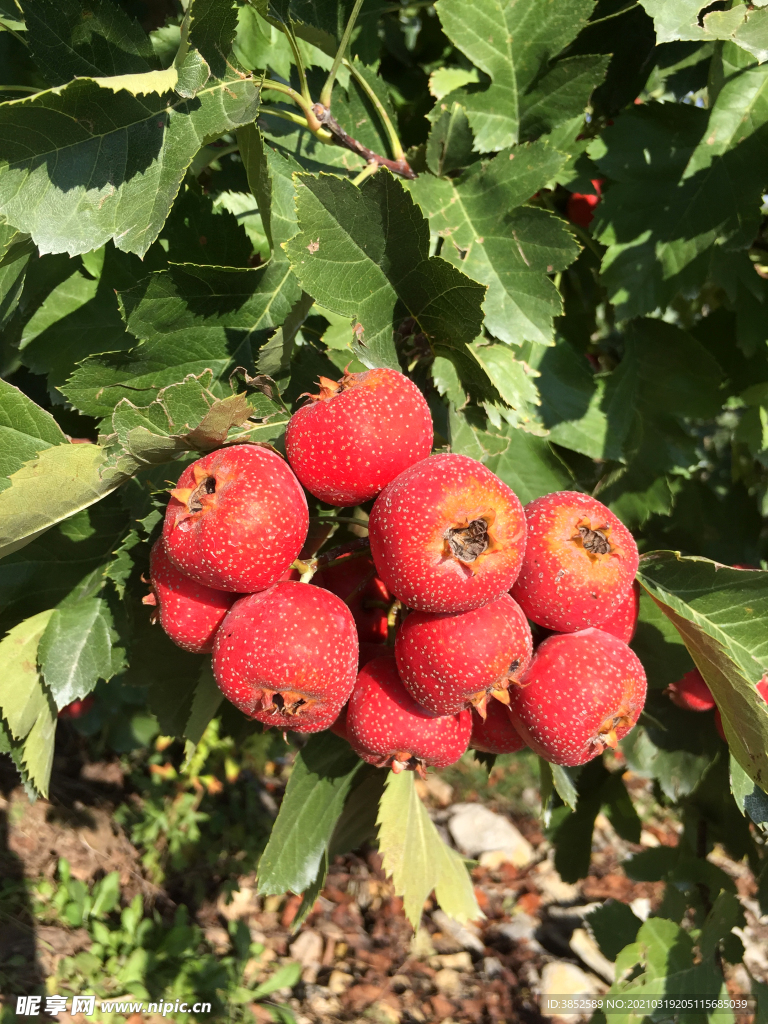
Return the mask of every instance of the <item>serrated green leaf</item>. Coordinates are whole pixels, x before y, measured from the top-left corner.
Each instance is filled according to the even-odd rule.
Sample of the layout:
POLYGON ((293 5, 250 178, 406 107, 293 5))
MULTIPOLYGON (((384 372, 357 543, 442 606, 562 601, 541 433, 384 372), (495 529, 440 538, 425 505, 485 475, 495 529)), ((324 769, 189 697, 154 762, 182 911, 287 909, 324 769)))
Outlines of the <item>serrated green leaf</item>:
POLYGON ((28 43, 36 63, 52 86, 62 85, 74 78, 142 74, 150 71, 154 64, 154 54, 150 41, 137 22, 110 0, 89 0, 87 6, 79 0, 23 0, 22 7, 26 22, 28 43))
POLYGON ((84 600, 70 603, 55 609, 40 640, 38 658, 43 677, 59 710, 90 693, 100 679, 107 681, 121 668, 123 651, 115 646, 117 636, 112 615, 105 600, 98 597, 91 597, 84 600))
POLYGON ((34 245, 28 236, 9 225, 4 224, 0 226, 0 329, 4 328, 16 311, 23 287, 28 264, 34 249, 34 245))
POLYGON ((54 705, 50 698, 44 694, 43 702, 34 724, 24 743, 23 759, 30 782, 41 796, 47 798, 53 759, 55 735, 57 723, 54 705))
POLYGON ((273 147, 265 143, 261 134, 253 123, 238 130, 237 136, 240 153, 246 170, 249 186, 256 200, 264 230, 276 260, 286 259, 280 245, 296 234, 297 220, 293 174, 299 170, 299 165, 289 155, 276 152, 273 147))
POLYGON ((658 44, 680 40, 704 41, 713 40, 731 40, 761 61, 768 59, 768 11, 765 7, 744 3, 736 3, 728 10, 711 10, 707 13, 703 13, 710 5, 704 0, 640 0, 647 13, 653 17, 658 44))
POLYGON ((43 449, 68 442, 67 438, 51 415, 39 407, 21 391, 5 381, 0 380, 0 491, 11 485, 7 478, 43 449))
POLYGON ((657 552, 644 557, 638 578, 679 631, 694 661, 710 687, 721 714, 729 745, 735 758, 755 783, 762 788, 768 787, 768 707, 754 688, 768 668, 768 573, 734 570, 702 558, 683 557, 671 552, 657 552))
POLYGON ((345 742, 329 732, 311 736, 297 756, 280 810, 258 870, 258 891, 262 894, 281 894, 289 891, 302 893, 313 881, 356 774, 363 763, 345 742))
MULTIPOLYGON (((429 169, 433 174, 439 177, 464 168, 478 158, 473 152, 474 137, 465 110, 457 102, 444 109, 433 125, 426 145, 426 158, 429 169)), ((462 77, 465 72, 456 69, 462 77)))
POLYGON ((433 890, 438 903, 449 916, 461 922, 475 920, 483 916, 474 895, 471 879, 461 855, 444 844, 416 791, 412 772, 391 773, 388 777, 379 807, 379 849, 384 870, 392 879, 396 895, 402 896, 405 915, 416 931, 420 922, 425 900, 433 890))
POLYGON ((597 208, 593 232, 608 248, 603 260, 603 279, 620 317, 638 316, 667 304, 680 288, 699 287, 705 278, 712 246, 748 247, 758 227, 760 199, 764 185, 759 169, 768 157, 764 127, 768 119, 768 66, 751 65, 727 78, 710 111, 679 104, 651 104, 626 112, 589 147, 589 154, 614 182, 597 208))
POLYGON ((458 67, 443 67, 431 72, 429 78, 429 92, 437 101, 441 100, 450 93, 470 83, 479 83, 480 79, 479 73, 476 68, 469 69, 458 67))
POLYGON ((532 419, 537 411, 531 407, 538 405, 540 401, 535 379, 539 376, 537 372, 521 360, 515 358, 515 353, 510 346, 502 344, 484 344, 475 342, 469 349, 483 368, 507 406, 516 413, 515 421, 526 425, 526 429, 533 429, 532 419))
POLYGON ((26 463, 10 477, 11 486, 0 492, 0 558, 19 549, 55 524, 98 501, 117 487, 121 481, 116 475, 101 476, 105 454, 98 445, 84 444, 71 444, 52 447, 39 452, 35 459, 26 463))
POLYGON ((629 905, 618 900, 610 899, 592 909, 585 917, 602 953, 607 959, 614 961, 624 947, 635 941, 642 922, 633 912, 629 905))
POLYGON ((523 504, 552 491, 572 489, 573 479, 562 461, 556 456, 546 439, 536 436, 521 429, 507 426, 502 433, 509 440, 504 450, 485 459, 485 464, 512 488, 523 504))
POLYGON ((768 794, 753 782, 735 758, 730 756, 730 787, 735 801, 742 814, 749 815, 750 819, 764 831, 768 830, 768 794))
POLYGON ((465 107, 475 135, 475 149, 480 152, 500 150, 524 137, 530 138, 549 130, 561 121, 581 113, 595 84, 603 77, 608 61, 604 58, 567 58, 553 65, 549 63, 578 33, 592 13, 593 0, 577 0, 564 7, 540 0, 442 0, 437 9, 445 33, 466 56, 491 79, 490 87, 468 87, 451 93, 443 100, 447 107, 453 100, 465 107))
POLYGON ((562 766, 554 765, 550 765, 553 783, 558 794, 563 801, 571 810, 575 810, 577 805, 578 795, 576 784, 571 772, 562 766))
POLYGON ((0 650, 4 669, 0 690, 0 710, 14 738, 19 740, 27 736, 45 705, 47 699, 42 687, 37 666, 38 645, 54 610, 49 609, 19 623, 0 642, 0 650))
POLYGON ((216 136, 253 120, 258 110, 258 87, 251 81, 232 73, 227 79, 208 82, 192 101, 153 95, 141 99, 123 91, 116 93, 100 88, 94 80, 84 79, 0 106, 0 211, 7 221, 30 234, 42 253, 66 252, 72 255, 100 247, 111 238, 119 249, 144 256, 161 229, 188 166, 207 136, 216 136), (91 169, 84 179, 78 169, 86 165, 91 169))
POLYGON ((224 382, 237 366, 252 366, 254 354, 267 339, 269 334, 288 316, 301 291, 286 261, 270 261, 266 266, 250 269, 219 268, 184 265, 153 274, 120 296, 129 329, 143 341, 127 359, 123 356, 106 356, 85 360, 62 389, 70 401, 80 410, 94 416, 109 416, 123 396, 135 402, 138 391, 153 399, 161 389, 210 370, 213 374, 212 390, 221 398, 230 392, 224 382))
POLYGON ((578 255, 579 248, 565 224, 551 213, 522 205, 555 176, 567 157, 542 141, 501 153, 493 160, 473 165, 458 178, 439 180, 423 174, 409 188, 429 217, 431 232, 445 239, 440 255, 473 279, 489 287, 483 306, 488 330, 503 341, 519 343, 528 340, 551 345, 553 338, 553 318, 563 310, 557 290, 547 275, 564 270, 578 255))
POLYGON ((116 494, 63 521, 21 550, 4 558, 0 563, 0 612, 9 625, 40 611, 53 608, 74 591, 82 595, 84 582, 97 578, 96 593, 99 587, 102 568, 110 562, 112 554, 128 530, 128 518, 116 494))
MULTIPOLYGON (((252 244, 240 220, 229 211, 224 204, 215 205, 209 196, 198 193, 195 189, 188 187, 180 193, 162 230, 161 237, 168 243, 167 254, 169 262, 228 267, 247 267, 252 253, 252 244)), ((254 208, 255 202, 252 197, 246 197, 250 206, 254 208)))
POLYGON ((385 366, 400 369, 392 336, 406 318, 412 317, 430 340, 460 349, 478 335, 482 319, 480 308, 484 290, 442 259, 428 256, 428 227, 413 199, 388 171, 383 170, 357 187, 350 181, 332 175, 296 175, 300 233, 284 246, 293 270, 305 290, 322 305, 339 314, 356 317, 359 324, 357 355, 368 366, 385 366))
POLYGON ((210 68, 213 75, 220 79, 227 76, 227 58, 231 50, 237 26, 237 7, 233 0, 191 0, 186 13, 189 26, 189 44, 197 50, 210 68))

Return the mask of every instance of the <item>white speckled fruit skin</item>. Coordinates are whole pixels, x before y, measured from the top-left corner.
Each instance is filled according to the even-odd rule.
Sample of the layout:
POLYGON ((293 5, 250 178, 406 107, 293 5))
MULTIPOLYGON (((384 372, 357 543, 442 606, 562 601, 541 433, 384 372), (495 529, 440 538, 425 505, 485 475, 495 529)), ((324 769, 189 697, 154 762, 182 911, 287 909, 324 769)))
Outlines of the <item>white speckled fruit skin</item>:
POLYGON ((525 556, 512 593, 529 619, 549 629, 565 633, 599 625, 616 613, 628 594, 638 569, 638 550, 632 534, 609 509, 591 496, 575 492, 554 492, 531 501, 525 508, 528 536, 525 556), (594 530, 609 526, 609 540, 614 550, 610 554, 593 558, 571 538, 578 535, 578 525, 583 524, 594 530))
POLYGON ((515 674, 521 674, 529 665, 533 649, 531 630, 521 609, 507 593, 484 606, 467 612, 452 614, 412 612, 406 616, 398 632, 395 643, 395 654, 401 678, 412 696, 427 710, 440 715, 453 714, 469 706, 470 698, 481 691, 487 691, 508 678, 511 666, 516 662, 515 674))
POLYGON ((467 611, 488 603, 510 589, 518 574, 525 550, 526 526, 522 505, 512 490, 480 462, 460 454, 437 454, 410 467, 385 488, 376 500, 369 521, 371 550, 378 574, 390 591, 410 608, 432 612, 454 612, 467 611), (445 534, 459 522, 481 518, 489 512, 496 514, 491 530, 499 545, 499 550, 480 556, 473 569, 444 556, 445 534))
POLYGON ((515 728, 507 707, 496 699, 488 702, 485 721, 474 709, 472 713, 472 731, 469 746, 473 749, 499 755, 518 752, 526 747, 525 741, 515 728))
POLYGON ((375 496, 387 484, 409 466, 427 457, 432 447, 433 429, 430 411, 426 401, 415 384, 402 374, 390 369, 380 368, 346 376, 344 380, 352 384, 331 397, 309 402, 294 413, 286 429, 286 455, 298 478, 311 494, 330 504, 343 507, 354 506, 375 496))
POLYGON ((304 493, 288 463, 267 448, 243 444, 217 450, 187 467, 178 480, 178 488, 195 487, 194 467, 199 467, 217 479, 216 507, 186 517, 188 507, 171 495, 167 508, 163 530, 166 551, 172 563, 191 578, 216 589, 245 593, 264 589, 277 581, 298 555, 308 531, 308 507, 304 493))
POLYGON ((600 629, 613 635, 627 644, 631 643, 636 629, 640 604, 640 585, 636 580, 624 600, 610 618, 600 624, 600 629))
POLYGON ((407 752, 431 767, 445 767, 457 761, 467 748, 471 732, 471 714, 467 710, 455 715, 434 717, 417 704, 402 684, 398 674, 395 659, 390 656, 375 659, 361 668, 348 708, 346 723, 347 738, 358 754, 367 762, 377 764, 400 753, 407 752))
POLYGON ((358 647, 355 625, 349 609, 337 596, 323 589, 298 582, 287 581, 275 584, 272 588, 237 600, 216 634, 213 657, 213 669, 217 684, 227 698, 244 713, 266 724, 299 732, 315 732, 329 727, 351 694, 357 673, 358 647), (261 710, 257 705, 264 690, 277 692, 294 691, 316 702, 292 716, 278 715, 261 710))
POLYGON ((572 766, 584 764, 603 751, 594 747, 601 727, 611 716, 621 713, 627 716, 631 724, 616 730, 617 739, 622 739, 636 723, 644 705, 646 693, 646 676, 642 665, 633 651, 617 638, 596 628, 588 628, 574 633, 549 637, 538 647, 530 666, 520 679, 520 685, 510 688, 510 713, 515 727, 535 753, 554 764, 572 766))
POLYGON ((187 577, 172 565, 167 556, 161 537, 154 544, 150 554, 150 581, 155 597, 159 623, 173 642, 183 649, 195 653, 210 653, 213 649, 214 638, 217 630, 235 599, 236 595, 202 585, 187 577))

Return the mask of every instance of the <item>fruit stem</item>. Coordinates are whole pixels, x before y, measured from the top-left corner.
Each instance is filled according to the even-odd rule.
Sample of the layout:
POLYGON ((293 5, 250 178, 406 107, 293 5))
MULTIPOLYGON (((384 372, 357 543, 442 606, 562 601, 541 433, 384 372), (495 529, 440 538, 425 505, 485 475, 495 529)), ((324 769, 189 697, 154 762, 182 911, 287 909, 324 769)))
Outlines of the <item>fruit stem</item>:
POLYGON ((368 521, 353 517, 331 516, 312 516, 311 519, 315 521, 327 522, 328 521, 348 523, 353 524, 368 529, 368 521))
POLYGON ((390 143, 393 159, 397 161, 405 161, 405 155, 397 132, 383 104, 370 85, 356 66, 349 59, 344 59, 343 63, 353 76, 374 107, 387 133, 390 143))
POLYGON ((356 177, 352 179, 352 184, 356 186, 360 185, 369 177, 376 173, 382 165, 374 161, 370 161, 366 166, 356 177))
POLYGON ((296 40, 292 25, 287 25, 283 22, 280 26, 287 39, 291 49, 298 74, 301 93, 307 103, 311 105, 312 101, 306 78, 305 70, 302 57, 296 40))
POLYGON ((349 18, 328 76, 321 92, 319 101, 325 108, 330 108, 333 88, 338 71, 346 52, 354 26, 361 8, 363 0, 355 0, 355 4, 349 18))
POLYGON ((369 547, 369 542, 367 538, 361 538, 338 546, 317 556, 315 560, 317 566, 327 565, 343 555, 351 554, 354 552, 362 556, 368 553, 369 547))
POLYGON ((349 606, 354 598, 359 594, 376 575, 376 570, 374 567, 347 596, 343 602, 349 606))

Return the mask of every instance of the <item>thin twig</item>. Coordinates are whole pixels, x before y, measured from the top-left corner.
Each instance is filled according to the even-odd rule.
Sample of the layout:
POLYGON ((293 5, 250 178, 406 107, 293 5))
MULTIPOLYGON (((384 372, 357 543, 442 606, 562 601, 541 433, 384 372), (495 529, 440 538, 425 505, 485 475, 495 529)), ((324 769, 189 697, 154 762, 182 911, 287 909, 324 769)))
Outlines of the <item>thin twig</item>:
POLYGON ((415 179, 416 175, 404 158, 399 160, 392 160, 377 154, 349 135, 339 124, 331 114, 330 109, 321 103, 316 103, 312 109, 313 113, 319 124, 324 125, 334 137, 338 144, 361 156, 369 163, 373 161, 387 168, 394 173, 408 179, 415 179))
POLYGON ((300 85, 301 94, 310 105, 312 101, 308 86, 304 65, 292 27, 290 28, 283 23, 281 27, 289 43, 298 72, 300 85))
POLYGON ((353 524, 368 529, 368 522, 358 518, 332 515, 330 516, 314 516, 310 517, 313 521, 324 522, 340 522, 353 524))
POLYGON ((362 5, 363 0, 356 0, 346 26, 330 71, 320 96, 320 103, 325 107, 330 108, 332 92, 336 76, 347 49, 353 29, 362 5))
POLYGON ((393 157, 397 161, 404 160, 404 152, 397 132, 383 104, 361 72, 351 61, 344 59, 344 66, 349 70, 376 110, 389 138, 393 157))
POLYGON ((298 125, 304 128, 308 128, 306 119, 292 112, 266 106, 262 106, 259 111, 259 115, 266 114, 286 120, 298 125))
POLYGON ((41 91, 36 87, 21 85, 0 85, 0 92, 7 92, 11 91, 28 93, 32 94, 36 94, 41 91))

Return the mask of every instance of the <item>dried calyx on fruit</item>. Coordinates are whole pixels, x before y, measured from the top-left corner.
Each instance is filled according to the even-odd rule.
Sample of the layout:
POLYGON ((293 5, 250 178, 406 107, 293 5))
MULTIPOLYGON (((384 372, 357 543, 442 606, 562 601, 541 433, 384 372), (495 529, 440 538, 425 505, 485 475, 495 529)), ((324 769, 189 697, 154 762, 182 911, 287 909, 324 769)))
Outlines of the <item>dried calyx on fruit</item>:
POLYGON ((351 694, 357 670, 358 648, 355 626, 349 609, 337 596, 318 587, 290 581, 279 583, 267 590, 237 600, 216 635, 213 657, 213 669, 217 684, 226 697, 245 714, 265 724, 300 732, 317 732, 330 726, 351 694))
POLYGON ((215 589, 244 593, 261 590, 276 582, 296 558, 307 535, 308 513, 306 498, 292 470, 279 455, 262 446, 243 444, 220 449, 193 463, 184 470, 167 506, 163 530, 165 549, 172 564, 190 578, 215 589))
POLYGON ((527 545, 522 567, 512 592, 528 618, 546 628, 565 633, 591 626, 598 626, 615 615, 629 595, 638 565, 637 546, 630 532, 608 508, 590 496, 574 492, 554 492, 531 501, 525 509, 528 532, 527 545))
POLYGON ((471 713, 466 710, 454 715, 434 716, 417 703, 404 687, 397 670, 395 658, 381 657, 370 662, 361 669, 348 707, 346 722, 347 739, 362 759, 378 767, 391 767, 393 771, 416 770, 423 775, 427 766, 444 767, 457 761, 467 748, 471 731, 471 713))
POLYGON ((596 628, 588 628, 578 632, 550 637, 539 646, 528 670, 520 677, 520 684, 510 691, 510 714, 517 730, 535 752, 552 763, 569 766, 581 765, 602 753, 608 747, 614 747, 635 725, 644 705, 646 693, 646 676, 640 661, 631 649, 615 637, 596 628))
POLYGON ((403 621, 395 640, 395 655, 403 683, 415 699, 428 710, 438 715, 453 714, 467 707, 474 707, 482 717, 491 697, 508 704, 508 687, 529 665, 532 654, 532 636, 527 620, 516 602, 507 593, 480 608, 457 614, 412 612, 403 621))
POLYGON ((433 455, 405 471, 383 490, 375 502, 369 522, 371 550, 378 574, 391 592, 408 607, 427 612, 458 612, 480 607, 507 591, 517 576, 525 548, 526 530, 522 506, 513 491, 481 463, 461 454, 433 455))
POLYGON ((427 457, 432 447, 433 427, 428 405, 416 385, 401 373, 387 368, 378 368, 358 373, 345 373, 339 382, 322 376, 319 381, 320 392, 308 396, 309 402, 294 413, 286 429, 286 452, 292 467, 307 490, 321 500, 337 506, 353 506, 370 499, 409 466, 427 457))

